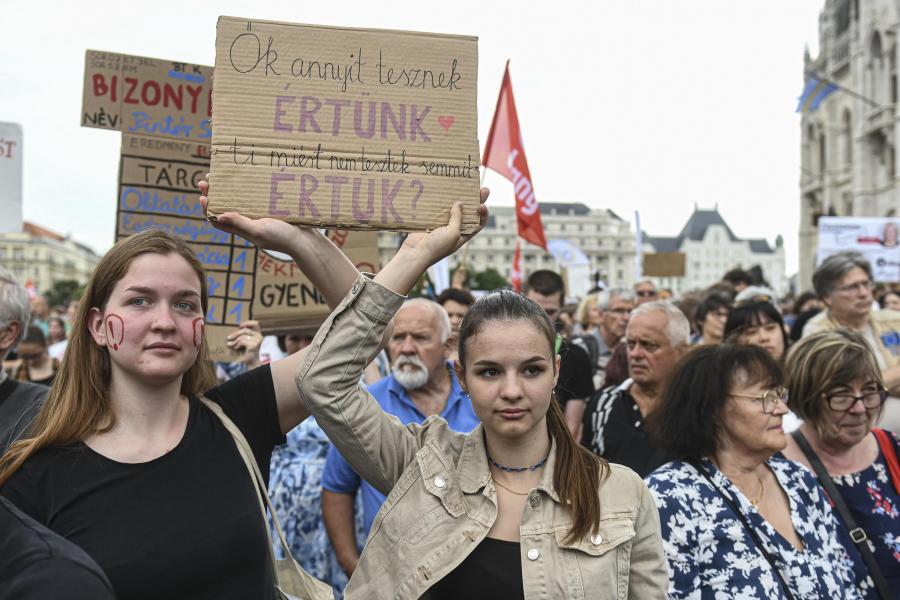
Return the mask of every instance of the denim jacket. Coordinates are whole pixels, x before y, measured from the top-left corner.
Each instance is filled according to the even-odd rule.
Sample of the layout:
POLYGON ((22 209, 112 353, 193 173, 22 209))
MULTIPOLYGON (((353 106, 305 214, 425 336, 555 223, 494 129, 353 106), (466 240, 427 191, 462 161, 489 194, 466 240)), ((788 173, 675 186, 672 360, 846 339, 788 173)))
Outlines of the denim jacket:
MULTIPOLYGON (((440 417, 430 417, 422 424, 404 425, 384 412, 366 390, 358 385, 359 374, 378 344, 385 327, 404 298, 361 276, 343 301, 321 327, 296 377, 302 400, 355 471, 388 496, 373 524, 365 549, 345 592, 345 598, 427 598, 428 589, 458 566, 486 536, 497 516, 497 496, 489 471, 481 424, 471 434, 454 433, 440 417)), ((598 533, 566 542, 572 520, 560 501, 552 480, 556 460, 554 444, 539 483, 529 494, 519 532, 525 599, 664 599, 668 585, 657 507, 643 481, 627 468, 615 465, 599 489, 601 515, 598 533)))

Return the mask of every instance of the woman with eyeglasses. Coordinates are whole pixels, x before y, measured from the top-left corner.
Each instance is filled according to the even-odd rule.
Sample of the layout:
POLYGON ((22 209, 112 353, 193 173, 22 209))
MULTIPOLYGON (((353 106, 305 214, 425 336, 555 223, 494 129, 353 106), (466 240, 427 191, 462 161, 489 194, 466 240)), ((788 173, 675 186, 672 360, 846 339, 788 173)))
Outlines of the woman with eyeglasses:
POLYGON ((677 459, 654 471, 646 480, 659 508, 664 550, 668 561, 670 598, 761 598, 774 599, 827 598, 834 599, 860 598, 850 558, 836 537, 838 526, 827 500, 812 474, 797 464, 777 455, 787 444, 781 420, 788 411, 780 367, 770 354, 758 347, 726 344, 695 347, 676 366, 651 424, 659 440, 677 459))
POLYGON ((786 373, 790 408, 805 421, 800 429, 789 437, 785 456, 814 470, 832 500, 840 523, 839 538, 853 562, 860 579, 869 579, 862 587, 863 598, 895 598, 900 586, 900 469, 897 458, 900 453, 900 443, 895 435, 872 428, 882 410, 887 396, 875 357, 861 334, 844 329, 816 333, 801 340, 788 355, 786 373), (879 596, 879 584, 883 589, 879 596))

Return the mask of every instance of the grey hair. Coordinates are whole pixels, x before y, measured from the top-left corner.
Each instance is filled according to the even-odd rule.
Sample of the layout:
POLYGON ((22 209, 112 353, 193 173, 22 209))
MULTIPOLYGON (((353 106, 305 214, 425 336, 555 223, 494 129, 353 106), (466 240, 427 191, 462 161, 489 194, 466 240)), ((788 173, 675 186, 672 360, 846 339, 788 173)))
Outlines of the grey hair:
POLYGON ((680 309, 671 302, 663 300, 656 300, 641 305, 634 309, 631 314, 631 320, 640 315, 655 312, 663 312, 666 316, 668 321, 666 332, 672 346, 679 346, 688 345, 690 341, 690 325, 688 320, 680 309))
POLYGON ((813 285, 816 293, 821 299, 829 296, 834 290, 839 280, 855 267, 860 267, 872 280, 872 271, 870 262, 860 253, 851 251, 843 251, 835 254, 827 258, 816 270, 813 275, 813 285))
POLYGON ((4 327, 14 321, 20 323, 20 329, 13 345, 17 344, 22 337, 30 321, 31 312, 30 305, 30 299, 25 289, 12 275, 9 271, 0 266, 0 326, 4 327))
POLYGON ((417 297, 405 301, 401 307, 400 310, 408 306, 421 306, 429 309, 433 311, 437 318, 439 331, 438 332, 441 343, 446 343, 451 334, 451 327, 448 314, 444 308, 436 302, 427 298, 417 297))
POLYGON ((633 302, 635 301, 635 293, 633 290, 625 288, 614 288, 607 290, 603 290, 597 293, 597 307, 601 310, 605 311, 609 309, 613 299, 617 298, 624 301, 633 302))
POLYGON ((634 288, 638 288, 636 287, 643 284, 647 284, 652 285, 654 289, 656 289, 656 285, 655 284, 652 280, 644 278, 634 283, 634 288))

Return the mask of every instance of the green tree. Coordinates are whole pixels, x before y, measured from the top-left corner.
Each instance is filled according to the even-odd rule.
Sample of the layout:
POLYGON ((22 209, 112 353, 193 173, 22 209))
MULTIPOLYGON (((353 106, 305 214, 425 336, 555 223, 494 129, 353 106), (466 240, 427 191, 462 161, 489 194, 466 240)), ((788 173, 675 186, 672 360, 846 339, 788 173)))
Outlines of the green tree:
POLYGON ((61 280, 54 283, 52 287, 44 294, 47 299, 49 306, 67 306, 71 300, 81 298, 84 290, 83 286, 74 280, 61 280))
POLYGON ((510 285, 509 281, 494 268, 487 268, 486 270, 472 274, 471 278, 472 280, 471 285, 473 289, 488 291, 504 288, 508 288, 510 285))

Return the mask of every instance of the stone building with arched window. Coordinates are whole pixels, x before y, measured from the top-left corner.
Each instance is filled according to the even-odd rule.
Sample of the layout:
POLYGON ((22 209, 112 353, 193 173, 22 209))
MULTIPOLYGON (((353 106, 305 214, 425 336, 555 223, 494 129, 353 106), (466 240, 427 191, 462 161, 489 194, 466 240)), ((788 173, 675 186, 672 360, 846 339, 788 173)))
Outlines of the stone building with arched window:
POLYGON ((801 116, 800 222, 799 239, 800 261, 798 291, 811 288, 811 279, 815 266, 818 218, 822 216, 892 216, 900 212, 900 182, 898 178, 896 146, 900 140, 900 112, 898 108, 897 62, 900 27, 900 6, 892 0, 827 0, 819 18, 819 55, 813 59, 807 52, 804 58, 804 83, 808 75, 820 75, 855 93, 840 90, 827 97, 818 109, 801 116))

